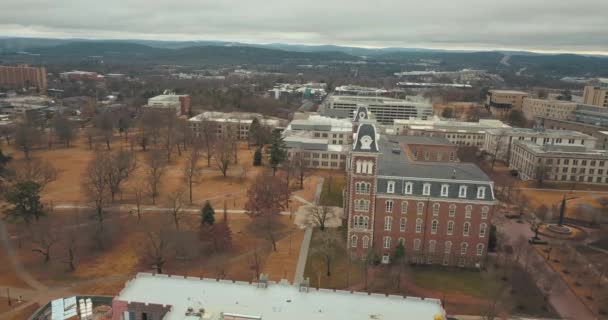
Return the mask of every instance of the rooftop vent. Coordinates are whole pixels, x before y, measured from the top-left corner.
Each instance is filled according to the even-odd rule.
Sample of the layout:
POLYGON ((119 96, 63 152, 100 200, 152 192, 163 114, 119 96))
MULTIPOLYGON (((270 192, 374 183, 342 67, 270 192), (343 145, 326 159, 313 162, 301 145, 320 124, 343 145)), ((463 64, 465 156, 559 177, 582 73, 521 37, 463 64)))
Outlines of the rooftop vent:
POLYGON ((299 285, 299 292, 309 292, 310 284, 310 278, 308 277, 302 281, 299 285))
POLYGON ((266 274, 260 274, 259 279, 259 281, 257 285, 258 288, 267 288, 268 284, 268 275, 266 274))

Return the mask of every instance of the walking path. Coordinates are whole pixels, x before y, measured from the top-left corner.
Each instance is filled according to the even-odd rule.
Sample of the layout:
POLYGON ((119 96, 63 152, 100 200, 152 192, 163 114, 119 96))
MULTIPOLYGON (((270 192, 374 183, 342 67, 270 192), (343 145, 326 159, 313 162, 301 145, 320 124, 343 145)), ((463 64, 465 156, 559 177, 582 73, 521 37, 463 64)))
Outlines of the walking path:
MULTIPOLYGON (((313 228, 309 226, 306 230, 301 246, 293 282, 294 284, 301 283, 304 279, 304 273, 310 245, 312 234, 312 230, 313 228)), ((315 204, 319 201, 323 187, 324 179, 325 178, 321 177, 316 189, 315 196, 315 204)), ((298 197, 297 195, 293 198, 298 197)))

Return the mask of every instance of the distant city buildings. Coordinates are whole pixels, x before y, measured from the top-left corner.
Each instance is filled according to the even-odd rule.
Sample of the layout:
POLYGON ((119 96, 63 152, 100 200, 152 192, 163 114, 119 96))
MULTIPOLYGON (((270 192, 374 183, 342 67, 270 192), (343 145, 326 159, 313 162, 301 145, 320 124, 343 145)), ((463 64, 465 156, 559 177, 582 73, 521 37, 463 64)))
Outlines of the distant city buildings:
POLYGON ((27 65, 19 65, 17 66, 0 66, 0 87, 8 89, 19 89, 23 88, 36 87, 41 93, 45 93, 47 89, 47 75, 46 68, 42 67, 31 67, 27 65))
POLYGON ((445 320, 447 316, 439 300, 365 293, 348 291, 310 288, 307 281, 293 285, 284 280, 278 283, 267 280, 267 276, 261 275, 258 283, 178 276, 139 273, 135 278, 126 283, 124 288, 112 301, 112 320, 147 320, 151 319, 178 320, 192 320, 196 319, 217 320, 306 320, 310 319, 323 320, 344 319, 347 312, 349 320, 368 320, 372 318, 385 320, 418 319, 445 320))
POLYGON ((523 112, 526 119, 531 121, 536 119, 538 117, 546 117, 560 120, 564 120, 570 118, 572 114, 576 109, 577 103, 569 101, 542 99, 528 98, 523 99, 523 112))
POLYGON ((257 113, 235 112, 228 113, 222 112, 207 111, 188 119, 191 130, 195 136, 200 137, 207 133, 213 133, 217 138, 230 134, 235 135, 236 139, 241 140, 248 140, 250 129, 251 124, 256 117, 259 120, 261 125, 270 128, 278 128, 286 125, 286 120, 275 118, 270 118, 257 113), (204 130, 210 130, 205 133, 204 130))
POLYGON ((3 99, 0 99, 0 113, 7 115, 12 119, 23 122, 28 122, 37 125, 39 125, 45 121, 47 113, 50 113, 55 101, 45 96, 16 96, 3 99))
POLYGON ((501 117, 505 116, 512 110, 517 110, 522 111, 523 105, 523 101, 528 95, 528 93, 520 91, 508 90, 489 90, 487 96, 485 105, 488 110, 495 116, 501 117))
POLYGON ((191 106, 191 97, 188 95, 179 95, 171 93, 167 93, 162 95, 156 96, 148 99, 148 103, 143 108, 150 109, 163 110, 170 111, 174 111, 177 116, 186 116, 189 114, 191 106))
POLYGON ((603 107, 608 107, 608 86, 603 87, 597 86, 585 86, 583 96, 583 100, 584 104, 593 105, 603 107))
POLYGON ((95 72, 91 72, 74 70, 74 71, 63 72, 59 74, 60 78, 65 80, 76 81, 95 81, 98 79, 99 75, 95 72))

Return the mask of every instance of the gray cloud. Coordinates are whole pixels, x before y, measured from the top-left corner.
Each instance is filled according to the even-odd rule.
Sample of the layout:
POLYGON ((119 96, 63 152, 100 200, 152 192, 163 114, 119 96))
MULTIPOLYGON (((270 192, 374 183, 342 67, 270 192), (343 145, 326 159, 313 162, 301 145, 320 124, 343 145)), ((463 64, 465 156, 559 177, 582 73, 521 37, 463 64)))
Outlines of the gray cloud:
POLYGON ((167 40, 220 40, 262 43, 277 42, 312 44, 331 44, 374 47, 400 46, 457 49, 519 49, 547 51, 608 53, 608 0, 516 0, 506 1, 484 0, 426 0, 422 1, 404 0, 312 0, 304 1, 282 0, 177 0, 173 1, 135 0, 53 0, 3 0, 0 12, 0 35, 20 36, 107 38, 133 38, 167 40))

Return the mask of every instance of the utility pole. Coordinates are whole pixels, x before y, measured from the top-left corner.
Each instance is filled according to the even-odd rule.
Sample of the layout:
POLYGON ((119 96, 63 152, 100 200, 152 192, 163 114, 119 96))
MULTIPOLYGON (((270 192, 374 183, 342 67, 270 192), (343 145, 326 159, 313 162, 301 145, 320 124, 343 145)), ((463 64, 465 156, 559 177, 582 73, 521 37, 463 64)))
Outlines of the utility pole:
POLYGON ((6 287, 8 288, 6 288, 7 294, 8 305, 11 306, 12 304, 12 302, 10 296, 10 288, 6 287))

